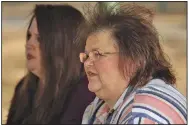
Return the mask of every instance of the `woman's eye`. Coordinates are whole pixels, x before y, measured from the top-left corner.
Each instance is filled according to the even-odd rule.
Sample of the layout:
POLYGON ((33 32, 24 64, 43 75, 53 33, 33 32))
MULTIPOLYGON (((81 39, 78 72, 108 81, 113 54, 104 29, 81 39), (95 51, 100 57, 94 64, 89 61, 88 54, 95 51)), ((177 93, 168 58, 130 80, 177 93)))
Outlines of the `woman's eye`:
POLYGON ((95 51, 95 55, 98 56, 105 56, 103 54, 97 51, 95 51))
POLYGON ((98 55, 103 56, 105 56, 101 53, 98 53, 98 55))
POLYGON ((29 40, 31 36, 31 34, 29 32, 27 35, 27 40, 29 40))
POLYGON ((39 36, 37 38, 38 43, 39 42, 41 41, 41 40, 39 36))
POLYGON ((36 35, 36 39, 39 43, 41 40, 41 39, 39 35, 36 35))

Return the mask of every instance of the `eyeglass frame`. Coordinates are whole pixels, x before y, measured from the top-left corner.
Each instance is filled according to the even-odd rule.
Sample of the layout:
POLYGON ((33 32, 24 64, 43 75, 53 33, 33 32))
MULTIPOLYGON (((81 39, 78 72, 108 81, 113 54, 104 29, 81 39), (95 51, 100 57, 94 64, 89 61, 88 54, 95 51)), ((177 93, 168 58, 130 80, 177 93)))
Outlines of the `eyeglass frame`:
MULTIPOLYGON (((79 55, 80 60, 81 63, 85 63, 85 62, 88 58, 92 59, 90 56, 90 54, 91 53, 97 52, 98 54, 98 55, 97 59, 95 59, 93 58, 93 61, 99 60, 100 57, 112 54, 116 54, 120 52, 107 52, 101 53, 98 51, 94 50, 94 51, 89 52, 89 53, 85 52, 80 53, 80 57, 79 55), (81 57, 82 59, 81 54, 85 54, 86 56, 86 57, 85 61, 81 61, 82 60, 81 57)), ((94 53, 94 55, 95 55, 95 54, 94 53)))

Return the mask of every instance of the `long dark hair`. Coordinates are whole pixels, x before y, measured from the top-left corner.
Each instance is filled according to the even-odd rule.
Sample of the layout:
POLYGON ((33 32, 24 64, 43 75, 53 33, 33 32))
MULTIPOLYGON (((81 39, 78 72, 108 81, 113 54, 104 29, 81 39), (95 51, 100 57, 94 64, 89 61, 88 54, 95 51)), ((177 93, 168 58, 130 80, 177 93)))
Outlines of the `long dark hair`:
POLYGON ((176 80, 175 76, 174 76, 171 64, 167 60, 165 54, 162 49, 159 42, 158 33, 153 25, 153 19, 154 15, 153 11, 142 6, 135 4, 122 4, 118 3, 111 6, 106 7, 102 7, 98 3, 93 9, 89 5, 84 8, 85 15, 88 17, 88 20, 85 27, 82 32, 86 34, 91 35, 91 34, 102 30, 106 30, 111 32, 112 36, 116 41, 117 46, 118 44, 120 58, 119 61, 119 67, 121 72, 124 77, 130 77, 130 85, 136 85, 140 87, 144 85, 152 78, 158 78, 164 80, 168 84, 175 84, 176 80))
MULTIPOLYGON (((81 23, 85 20, 81 12, 74 8, 68 5, 36 5, 34 10, 34 14, 30 22, 28 30, 33 19, 36 18, 38 27, 39 34, 40 38, 39 38, 41 53, 42 60, 41 64, 45 72, 45 84, 44 91, 40 99, 37 103, 37 105, 33 106, 34 103, 30 96, 32 92, 36 93, 36 89, 38 85, 39 78, 30 72, 26 76, 23 80, 23 84, 16 99, 16 101, 13 97, 13 102, 15 101, 14 109, 17 109, 12 119, 15 121, 20 120, 24 123, 48 123, 58 115, 66 109, 66 103, 69 98, 69 94, 73 91, 78 82, 84 74, 83 66, 80 62, 78 57, 80 52, 84 51, 84 43, 83 45, 76 43, 76 39, 78 36, 78 32, 81 23), (30 107, 33 107, 31 112, 30 107)), ((29 38, 28 31, 27 32, 27 41, 29 38)))

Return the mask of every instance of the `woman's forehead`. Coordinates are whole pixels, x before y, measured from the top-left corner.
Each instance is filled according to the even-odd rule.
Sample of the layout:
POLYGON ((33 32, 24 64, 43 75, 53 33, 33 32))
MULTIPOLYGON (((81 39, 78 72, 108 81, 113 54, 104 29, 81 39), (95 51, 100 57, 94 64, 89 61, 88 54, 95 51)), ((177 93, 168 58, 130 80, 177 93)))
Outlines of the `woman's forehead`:
POLYGON ((38 34, 38 30, 36 18, 33 18, 31 25, 29 29, 29 31, 34 33, 37 34, 38 34))
POLYGON ((99 31, 91 34, 87 39, 85 49, 87 51, 91 51, 95 49, 99 49, 103 51, 113 51, 117 48, 115 47, 116 42, 114 38, 113 39, 112 34, 111 32, 107 30, 102 30, 104 31, 99 31))

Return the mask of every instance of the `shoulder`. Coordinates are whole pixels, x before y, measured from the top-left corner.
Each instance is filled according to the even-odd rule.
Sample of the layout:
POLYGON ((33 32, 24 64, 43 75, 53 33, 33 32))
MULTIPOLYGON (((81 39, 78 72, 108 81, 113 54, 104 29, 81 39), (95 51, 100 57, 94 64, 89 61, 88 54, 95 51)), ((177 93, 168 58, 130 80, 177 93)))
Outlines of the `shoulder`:
POLYGON ((15 106, 18 101, 19 98, 22 98, 19 93, 20 93, 20 90, 24 84, 24 81, 25 77, 23 77, 17 84, 14 90, 14 93, 12 98, 11 101, 12 106, 15 106))
POLYGON ((17 84, 15 88, 13 97, 12 97, 9 109, 6 124, 12 124, 16 122, 14 121, 13 120, 14 115, 15 117, 15 113, 17 109, 18 103, 20 103, 18 100, 18 98, 20 98, 18 93, 19 93, 21 87, 23 86, 24 82, 24 78, 22 78, 17 84))
POLYGON ((25 77, 23 77, 17 84, 15 88, 15 92, 18 92, 20 89, 20 87, 21 89, 24 83, 25 77))
POLYGON ((82 78, 77 84, 70 96, 70 99, 69 104, 70 110, 78 110, 78 112, 84 111, 87 106, 94 100, 95 96, 95 94, 89 91, 88 88, 88 82, 86 78, 82 78))
POLYGON ((84 112, 82 120, 82 124, 89 124, 89 121, 92 116, 94 112, 98 107, 97 105, 102 102, 101 101, 97 96, 87 107, 84 112))
POLYGON ((93 102, 91 102, 87 107, 84 112, 82 119, 82 124, 88 124, 90 119, 92 115, 92 110, 94 107, 93 102))
MULTIPOLYGON (((145 101, 150 102, 153 100, 154 103, 150 105, 154 105, 155 107, 155 102, 156 102, 160 105, 161 103, 161 106, 170 105, 175 106, 173 107, 177 108, 181 107, 186 108, 186 98, 173 86, 169 84, 166 84, 163 80, 157 79, 153 79, 155 80, 152 80, 147 84, 143 87, 136 90, 136 93, 134 98, 134 102, 140 102, 138 101, 147 102, 145 101)), ((158 106, 157 104, 156 106, 158 106)))
POLYGON ((172 86, 159 79, 153 79, 155 80, 151 80, 148 84, 143 87, 136 90, 136 95, 135 93, 134 100, 132 110, 132 118, 131 123, 136 122, 156 123, 171 124, 186 123, 186 115, 187 117, 186 108, 186 101, 185 97, 172 86))
POLYGON ((90 92, 88 89, 88 85, 87 85, 88 83, 86 79, 84 78, 82 78, 77 84, 74 88, 74 89, 71 94, 70 92, 68 99, 69 97, 69 101, 67 103, 68 106, 66 110, 65 111, 63 119, 62 117, 62 122, 67 123, 81 123, 82 117, 85 110, 88 105, 93 101, 95 97, 94 93, 90 92))
POLYGON ((25 77, 23 77, 23 78, 19 80, 14 89, 14 94, 12 98, 12 103, 14 100, 15 102, 18 97, 20 95, 18 94, 20 90, 24 84, 24 81, 25 77))

